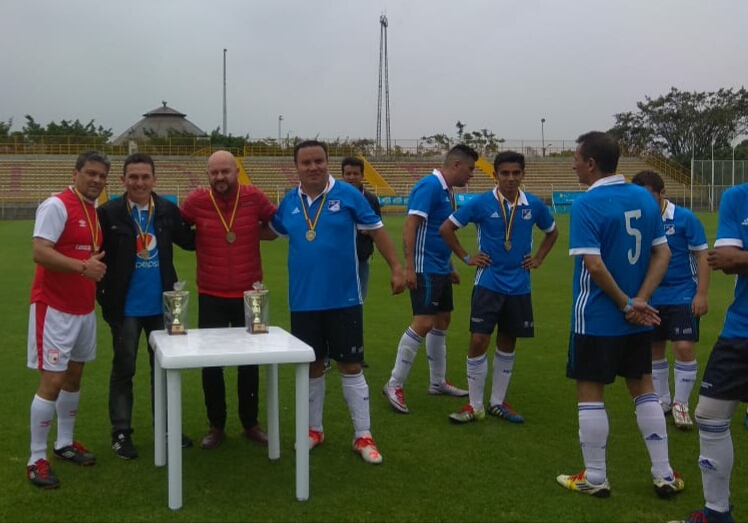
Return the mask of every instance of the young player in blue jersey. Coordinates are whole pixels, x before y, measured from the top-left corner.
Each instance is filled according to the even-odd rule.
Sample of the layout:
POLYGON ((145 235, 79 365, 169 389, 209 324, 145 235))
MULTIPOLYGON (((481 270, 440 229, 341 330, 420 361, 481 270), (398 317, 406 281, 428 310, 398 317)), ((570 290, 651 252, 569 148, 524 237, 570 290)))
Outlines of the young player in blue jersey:
POLYGON ((619 145, 610 134, 591 132, 578 137, 573 163, 579 182, 590 187, 572 203, 570 222, 570 255, 575 257, 572 318, 567 365, 567 377, 576 380, 580 441, 585 467, 578 475, 557 475, 557 482, 569 490, 599 497, 609 497, 610 491, 606 468, 606 449, 609 430, 608 418, 603 400, 605 386, 614 382, 617 375, 623 377, 634 403, 637 423, 651 459, 651 475, 656 493, 664 498, 684 490, 684 482, 670 466, 665 418, 652 384, 651 341, 652 326, 660 323, 656 310, 647 303, 666 272, 670 255, 659 209, 655 201, 645 189, 625 182, 623 176, 615 174, 620 153, 619 145))
POLYGON ((748 402, 748 184, 743 184, 724 191, 720 202, 718 225, 714 251, 708 252, 707 261, 712 269, 736 276, 733 302, 728 308, 722 330, 708 360, 702 379, 698 404, 695 410, 695 419, 699 429, 700 449, 698 464, 701 469, 705 506, 702 510, 691 513, 685 521, 692 523, 733 523, 729 495, 729 486, 734 457, 730 428, 732 416, 739 402, 748 402))
POLYGON ((323 142, 306 141, 297 144, 294 150, 294 159, 300 182, 299 188, 286 193, 270 225, 276 233, 289 239, 288 269, 289 277, 289 306, 291 313, 291 333, 315 349, 316 360, 310 364, 310 413, 309 444, 312 449, 324 441, 323 406, 325 395, 325 356, 337 361, 342 380, 342 389, 354 426, 353 450, 369 463, 381 463, 383 459, 374 442, 370 430, 369 389, 360 364, 364 357, 362 303, 359 281, 356 242, 357 230, 366 230, 390 267, 392 294, 404 292, 405 284, 403 271, 394 246, 381 221, 359 190, 349 184, 337 182, 328 172, 327 148, 323 142))
POLYGON ((485 419, 485 412, 513 423, 521 423, 525 420, 504 401, 514 366, 516 339, 534 337, 534 325, 529 270, 538 268, 555 243, 558 236, 554 220, 547 206, 537 197, 520 189, 524 178, 525 158, 521 153, 506 151, 497 155, 494 162, 494 177, 498 184, 496 188, 470 200, 443 222, 439 230, 445 241, 455 254, 468 265, 477 267, 471 304, 470 323, 471 336, 467 360, 467 373, 470 403, 448 417, 452 423, 463 423, 485 419), (487 409, 484 408, 484 392, 488 366, 486 353, 494 327, 497 327, 496 350, 494 356, 491 398, 487 409), (470 223, 475 223, 478 239, 478 253, 472 256, 460 243, 455 232, 470 223), (534 256, 532 249, 534 225, 546 234, 534 256))
POLYGON ((478 155, 471 147, 461 144, 452 148, 447 154, 441 169, 435 169, 432 174, 423 177, 414 187, 410 194, 408 204, 408 214, 403 231, 403 244, 406 268, 406 285, 410 291, 413 316, 411 324, 401 337, 390 379, 383 387, 383 393, 396 412, 407 414, 409 410, 404 397, 403 387, 421 343, 425 339, 430 371, 429 393, 435 395, 466 396, 468 391, 455 387, 446 380, 446 332, 449 326, 453 306, 452 283, 459 284, 459 275, 451 264, 451 250, 439 233, 439 227, 455 209, 453 187, 464 187, 472 175, 478 155))
POLYGON ((666 274, 649 302, 657 309, 662 323, 654 327, 652 349, 652 371, 653 383, 661 406, 666 414, 672 412, 675 427, 689 430, 693 424, 689 412, 689 398, 697 378, 697 365, 695 343, 699 338, 699 319, 708 312, 708 290, 710 270, 706 260, 708 246, 703 226, 696 216, 688 209, 678 206, 665 199, 664 183, 660 175, 652 171, 642 171, 633 176, 632 183, 646 188, 653 195, 659 206, 671 257, 666 274), (672 401, 669 386, 669 367, 665 352, 667 339, 671 341, 675 355, 674 375, 675 387, 674 401, 672 401))

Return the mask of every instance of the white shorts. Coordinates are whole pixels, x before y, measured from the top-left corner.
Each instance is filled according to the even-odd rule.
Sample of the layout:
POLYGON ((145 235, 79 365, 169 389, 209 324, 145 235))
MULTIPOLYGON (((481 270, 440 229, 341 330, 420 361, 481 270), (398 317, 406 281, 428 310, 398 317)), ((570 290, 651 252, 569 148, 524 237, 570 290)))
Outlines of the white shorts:
POLYGON ((95 311, 84 315, 77 315, 65 313, 55 309, 43 303, 31 303, 28 330, 28 367, 32 369, 60 372, 67 370, 68 361, 85 362, 95 359, 96 353, 96 340, 97 336, 95 311))

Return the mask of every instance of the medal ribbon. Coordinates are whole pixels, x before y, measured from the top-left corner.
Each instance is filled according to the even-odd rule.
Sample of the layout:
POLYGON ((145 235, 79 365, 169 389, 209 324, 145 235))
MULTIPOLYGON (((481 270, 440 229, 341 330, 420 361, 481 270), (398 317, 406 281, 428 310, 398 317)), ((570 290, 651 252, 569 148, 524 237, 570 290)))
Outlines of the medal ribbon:
POLYGON ((662 204, 661 205, 661 215, 665 216, 664 215, 664 214, 667 208, 667 200, 663 200, 662 204))
POLYGON ((94 220, 92 221, 83 198, 79 191, 75 187, 73 188, 83 208, 89 228, 93 242, 92 247, 93 247, 92 254, 98 251, 99 234, 100 228, 97 214, 94 210, 94 220))
POLYGON ((502 212, 502 216, 505 224, 505 241, 509 241, 511 236, 511 232, 513 227, 513 224, 516 213, 519 194, 519 190, 517 193, 514 200, 512 209, 508 221, 504 204, 504 200, 508 201, 499 192, 497 187, 497 199, 499 200, 500 208, 502 212))
POLYGON ((240 187, 237 187, 237 192, 232 213, 228 225, 225 220, 222 213, 217 204, 212 192, 212 188, 209 192, 210 198, 217 213, 227 233, 231 232, 238 207, 239 195, 240 191, 240 187))
POLYGON ((451 202, 453 212, 457 210, 456 201, 456 199, 453 191, 451 189, 449 192, 450 204, 451 202))
POLYGON ((151 218, 153 213, 154 203, 152 196, 150 198, 147 219, 145 229, 142 228, 139 219, 136 219, 133 213, 133 207, 130 202, 128 197, 128 207, 138 230, 139 235, 143 246, 143 249, 147 249, 147 232, 150 225, 151 218))
POLYGON ((305 220, 309 231, 315 231, 316 226, 321 215, 321 211, 323 207, 326 200, 327 190, 329 184, 329 180, 328 183, 323 193, 323 197, 321 202, 317 210, 313 222, 309 217, 309 212, 307 209, 304 196, 301 194, 299 195, 302 203, 302 207, 305 220))

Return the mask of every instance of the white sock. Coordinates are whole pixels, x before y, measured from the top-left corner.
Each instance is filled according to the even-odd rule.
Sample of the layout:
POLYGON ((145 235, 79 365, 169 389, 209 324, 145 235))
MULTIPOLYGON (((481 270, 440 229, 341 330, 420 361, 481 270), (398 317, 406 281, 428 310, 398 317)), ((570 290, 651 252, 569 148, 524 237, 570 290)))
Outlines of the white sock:
POLYGON ((603 484, 607 477, 606 464, 606 453, 607 439, 609 432, 609 425, 606 411, 603 402, 578 402, 579 436, 588 482, 597 485, 603 484))
POLYGON ((669 364, 667 359, 652 360, 652 379, 656 394, 659 401, 666 405, 671 405, 672 402, 669 387, 669 364))
POLYGON ((72 392, 61 390, 55 404, 57 416, 57 439, 54 446, 56 450, 67 446, 72 445, 74 429, 80 397, 80 391, 72 392))
POLYGON ((490 405, 500 405, 504 403, 509 383, 511 379, 515 357, 515 352, 507 353, 496 349, 493 362, 493 369, 492 388, 490 405))
POLYGON ((638 426, 646 445, 652 464, 651 472, 653 477, 658 476, 663 477, 672 476, 673 472, 669 464, 668 445, 668 439, 664 414, 659 404, 655 393, 647 393, 634 398, 636 415, 638 426))
POLYGON ((309 428, 315 431, 324 432, 323 425, 323 409, 326 389, 325 384, 325 374, 317 378, 310 378, 309 383, 309 428))
POLYGON ((370 434, 369 388, 362 371, 357 374, 353 375, 342 375, 342 389, 344 398, 348 406, 350 414, 352 419, 354 431, 354 439, 366 436, 370 434))
POLYGON ((705 420, 699 419, 700 453, 698 463, 701 469, 703 488, 707 508, 721 512, 725 512, 730 509, 729 500, 730 495, 729 486, 730 477, 734 459, 734 451, 729 428, 731 420, 705 420))
POLYGON ((487 355, 486 354, 473 358, 467 358, 467 375, 469 394, 470 405, 476 410, 480 410, 484 409, 484 397, 485 383, 488 369, 487 360, 487 355))
POLYGON ((395 364, 392 370, 391 377, 388 383, 392 386, 402 387, 407 378, 418 350, 423 339, 414 331, 409 327, 402 336, 399 343, 395 364))
POLYGON ((50 430, 55 413, 55 402, 47 400, 35 395, 32 401, 30 411, 30 430, 31 438, 30 449, 31 453, 28 465, 33 465, 38 459, 46 459, 47 442, 50 430))
POLYGON ((430 376, 430 384, 437 385, 443 384, 446 380, 446 331, 438 330, 433 327, 426 336, 426 349, 429 362, 430 376))
POLYGON ((688 406, 690 396, 697 378, 698 365, 696 360, 688 362, 676 360, 674 367, 674 379, 675 383, 674 388, 674 401, 682 404, 688 406))

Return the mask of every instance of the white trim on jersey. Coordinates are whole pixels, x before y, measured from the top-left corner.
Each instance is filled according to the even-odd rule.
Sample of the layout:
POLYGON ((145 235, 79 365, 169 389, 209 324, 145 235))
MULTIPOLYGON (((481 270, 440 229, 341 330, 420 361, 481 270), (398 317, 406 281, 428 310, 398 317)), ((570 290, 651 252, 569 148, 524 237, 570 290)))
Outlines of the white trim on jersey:
POLYGON ((591 274, 582 263, 582 268, 579 281, 580 291, 575 304, 575 318, 574 333, 585 334, 586 332, 585 316, 584 312, 591 293, 591 274))

